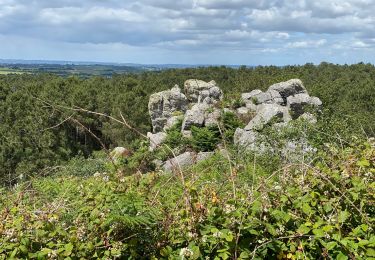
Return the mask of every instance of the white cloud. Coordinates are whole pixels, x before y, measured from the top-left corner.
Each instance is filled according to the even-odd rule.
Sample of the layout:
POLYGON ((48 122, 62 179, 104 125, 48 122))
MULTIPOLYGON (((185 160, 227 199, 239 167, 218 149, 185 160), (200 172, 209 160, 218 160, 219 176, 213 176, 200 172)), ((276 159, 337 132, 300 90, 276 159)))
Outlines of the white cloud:
POLYGON ((317 48, 322 46, 326 44, 327 42, 327 40, 325 39, 319 39, 321 40, 312 41, 314 40, 307 41, 303 41, 291 42, 286 45, 287 48, 317 48))
MULTIPOLYGON (((96 44, 106 46, 117 44, 139 48, 150 48, 161 53, 168 51, 189 53, 189 51, 208 53, 209 50, 226 53, 234 52, 271 54, 278 55, 290 55, 289 51, 297 48, 301 51, 309 51, 321 54, 326 49, 333 52, 341 48, 363 51, 371 51, 375 45, 375 0, 201 0, 104 0, 0 0, 0 33, 5 37, 22 37, 43 42, 53 42, 65 44, 96 44)), ((0 55, 7 51, 2 47, 0 55)))

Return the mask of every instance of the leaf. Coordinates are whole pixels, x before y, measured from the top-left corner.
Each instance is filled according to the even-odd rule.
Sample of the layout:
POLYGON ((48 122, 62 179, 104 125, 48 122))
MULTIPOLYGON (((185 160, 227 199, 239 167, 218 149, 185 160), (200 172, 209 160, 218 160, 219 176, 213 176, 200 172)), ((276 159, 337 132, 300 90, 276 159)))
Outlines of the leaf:
POLYGON ((228 232, 225 237, 226 241, 230 242, 233 241, 234 237, 232 233, 230 232, 228 232))
POLYGON ((246 259, 250 258, 249 254, 246 252, 242 252, 240 255, 240 259, 246 259))
POLYGON ((332 207, 331 203, 327 202, 329 203, 325 203, 323 207, 326 213, 327 213, 331 212, 333 208, 332 207))
POLYGON ((74 247, 73 244, 69 243, 67 244, 66 244, 64 248, 65 250, 65 254, 63 255, 68 256, 71 254, 74 247))
POLYGON ((27 247, 23 245, 20 245, 19 248, 23 253, 27 253, 28 251, 27 247))
POLYGON ((337 242, 333 242, 335 241, 331 242, 330 242, 325 245, 325 246, 327 250, 331 250, 335 248, 337 246, 337 242))
POLYGON ((249 233, 253 235, 259 235, 260 234, 257 230, 253 229, 249 230, 249 233))
POLYGON ((361 159, 361 160, 357 162, 357 165, 361 167, 368 167, 370 166, 370 162, 365 158, 361 159))
POLYGON ((304 203, 302 206, 302 210, 305 214, 310 215, 312 213, 312 209, 308 203, 304 203))
POLYGON ((337 255, 336 260, 346 260, 349 258, 341 252, 337 255))
POLYGON ((267 223, 266 226, 267 231, 272 235, 275 236, 277 235, 276 229, 271 225, 267 223))
POLYGON ((306 226, 307 225, 302 224, 298 229, 297 232, 300 234, 305 234, 309 233, 311 229, 306 226))
POLYGON ((255 201, 253 204, 251 210, 252 208, 253 213, 256 213, 254 214, 261 212, 262 208, 262 203, 259 201, 255 201))
POLYGON ((344 223, 349 216, 350 216, 349 211, 348 213, 345 209, 345 211, 342 211, 339 213, 338 220, 340 223, 344 223))
POLYGON ((10 256, 10 258, 14 258, 17 254, 18 250, 18 248, 15 248, 10 256))
POLYGON ((362 230, 366 232, 368 229, 368 225, 364 224, 361 225, 362 230))
POLYGON ((366 252, 366 255, 371 257, 375 257, 375 250, 371 248, 368 248, 366 252))
POLYGON ((313 231, 312 231, 315 236, 320 237, 324 237, 325 236, 325 232, 321 229, 313 229, 313 231))

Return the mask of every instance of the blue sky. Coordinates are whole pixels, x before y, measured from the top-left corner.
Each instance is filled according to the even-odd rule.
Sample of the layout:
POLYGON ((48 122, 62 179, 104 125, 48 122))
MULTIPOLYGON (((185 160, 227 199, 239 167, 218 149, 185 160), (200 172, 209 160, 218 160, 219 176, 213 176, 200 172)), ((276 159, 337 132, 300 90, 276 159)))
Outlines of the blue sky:
POLYGON ((324 61, 339 63, 375 62, 375 0, 137 0, 0 0, 0 59, 29 59, 147 63, 200 64, 215 64, 276 65, 314 63, 324 61))

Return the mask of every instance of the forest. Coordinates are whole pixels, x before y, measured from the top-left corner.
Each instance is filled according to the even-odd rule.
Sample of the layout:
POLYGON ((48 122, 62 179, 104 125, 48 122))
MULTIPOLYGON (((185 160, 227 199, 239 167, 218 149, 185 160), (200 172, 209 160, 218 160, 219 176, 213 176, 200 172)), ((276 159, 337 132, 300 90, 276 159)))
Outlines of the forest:
MULTIPOLYGON (((374 184, 375 162, 375 66, 370 64, 339 65, 323 63, 280 67, 266 66, 230 68, 226 66, 177 69, 125 74, 114 74, 110 77, 76 75, 63 77, 55 74, 40 73, 0 75, 0 259, 375 259, 374 217, 375 213, 374 184), (146 133, 151 131, 151 123, 148 111, 148 101, 151 94, 171 88, 176 84, 182 86, 187 79, 215 80, 225 94, 222 106, 235 107, 241 102, 241 93, 257 89, 265 90, 272 84, 295 78, 301 79, 310 94, 320 98, 323 104, 317 124, 308 129, 296 127, 296 131, 304 131, 317 152, 311 161, 291 164, 272 154, 262 155, 241 153, 232 143, 230 130, 241 124, 236 118, 223 118, 222 123, 229 136, 226 140, 229 157, 225 158, 219 153, 177 175, 164 173, 155 170, 154 160, 171 156, 170 151, 149 152, 146 133), (116 164, 107 160, 111 150, 119 146, 127 148, 132 155, 116 164)), ((172 130, 168 133, 167 144, 173 148, 184 146, 197 151, 215 151, 217 136, 211 131, 201 132, 189 143, 172 130)))

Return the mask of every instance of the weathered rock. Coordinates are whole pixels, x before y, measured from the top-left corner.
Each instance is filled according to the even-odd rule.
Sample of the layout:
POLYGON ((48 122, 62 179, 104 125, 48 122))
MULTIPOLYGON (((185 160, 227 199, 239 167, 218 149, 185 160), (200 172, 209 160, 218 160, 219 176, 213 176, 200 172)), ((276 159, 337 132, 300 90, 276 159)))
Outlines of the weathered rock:
POLYGON ((151 95, 149 101, 148 108, 152 123, 154 133, 161 131, 167 123, 168 119, 172 116, 174 112, 179 111, 184 113, 187 109, 188 101, 186 97, 176 85, 175 87, 170 90, 164 91, 151 95))
POLYGON ((269 91, 261 93, 260 94, 253 97, 254 101, 257 105, 262 104, 271 104, 275 103, 276 104, 280 104, 280 105, 284 103, 284 101, 278 91, 270 90, 269 91))
POLYGON ((198 101, 196 102, 200 103, 204 102, 206 99, 206 102, 212 102, 211 97, 210 99, 210 94, 209 90, 203 90, 199 92, 198 101))
POLYGON ((199 152, 198 154, 194 152, 186 152, 184 153, 179 155, 174 158, 167 160, 162 166, 163 170, 166 172, 172 172, 179 171, 179 168, 183 169, 205 160, 214 155, 214 152, 199 152))
POLYGON ((255 144, 257 140, 258 133, 254 131, 249 131, 239 128, 237 128, 234 135, 234 144, 245 148, 254 148, 255 144))
POLYGON ((168 119, 166 117, 162 117, 160 118, 156 118, 152 120, 153 132, 156 133, 162 130, 167 123, 168 119))
POLYGON ((317 97, 311 97, 309 103, 314 106, 318 107, 318 108, 322 106, 322 101, 317 97))
POLYGON ((234 138, 234 144, 246 150, 247 151, 251 151, 259 153, 273 152, 274 150, 266 141, 266 137, 260 133, 256 131, 251 131, 253 130, 247 131, 243 129, 239 128, 238 128, 235 133, 234 138))
POLYGON ((183 120, 183 115, 179 116, 173 116, 169 118, 165 124, 164 129, 165 131, 171 129, 173 127, 181 121, 183 120))
POLYGON ((192 136, 192 132, 189 130, 182 130, 181 132, 183 137, 187 138, 191 138, 192 136))
POLYGON ((307 93, 307 92, 301 80, 297 79, 292 79, 290 80, 285 82, 281 82, 270 86, 268 90, 274 90, 280 93, 281 96, 285 102, 287 97, 301 93, 307 93))
POLYGON ((223 111, 225 113, 234 113, 236 112, 232 109, 228 108, 224 108, 223 111))
POLYGON ((214 152, 199 152, 196 157, 196 162, 199 162, 205 160, 209 158, 215 154, 214 152))
POLYGON ((206 110, 205 117, 204 126, 208 127, 209 126, 217 126, 219 122, 219 120, 221 116, 221 111, 219 109, 215 108, 208 108, 208 110, 206 110), (211 110, 213 111, 210 111, 211 110))
POLYGON ((250 111, 250 109, 246 107, 241 107, 236 109, 237 114, 241 116, 242 115, 247 115, 250 111))
POLYGON ((180 167, 182 168, 193 165, 196 161, 196 154, 192 152, 186 152, 182 154, 177 156, 176 157, 169 160, 164 163, 163 168, 165 172, 171 172, 178 171, 180 167))
POLYGON ((260 90, 254 90, 249 93, 243 93, 241 96, 242 100, 244 101, 246 105, 249 104, 259 105, 260 104, 270 104, 274 103, 279 104, 281 105, 285 103, 284 100, 280 94, 280 93, 275 90, 269 90, 265 92, 263 92, 260 90))
POLYGON ((306 93, 301 93, 291 96, 290 95, 287 99, 287 105, 290 109, 292 114, 293 119, 295 119, 305 113, 305 107, 308 105, 318 108, 322 103, 319 98, 315 97, 311 97, 306 93))
POLYGON ((150 145, 149 150, 152 151, 161 145, 165 140, 167 136, 167 134, 163 132, 161 132, 154 134, 149 132, 148 134, 147 132, 147 136, 150 141, 150 145))
POLYGON ((214 100, 217 101, 221 100, 223 95, 222 91, 217 86, 215 81, 206 82, 201 80, 193 79, 191 79, 184 82, 184 90, 188 99, 192 102, 202 102, 205 98, 209 97, 214 100))
POLYGON ((307 113, 302 114, 299 118, 306 121, 307 122, 311 124, 315 124, 317 123, 317 119, 316 116, 310 113, 306 112, 307 113))
POLYGON ((269 90, 265 93, 269 93, 269 94, 271 97, 271 103, 275 103, 278 104, 283 105, 285 104, 284 100, 279 92, 278 92, 274 90, 269 90))
POLYGON ((258 110, 258 106, 255 104, 251 102, 247 102, 249 103, 246 103, 246 108, 250 110, 248 111, 255 112, 258 110))
POLYGON ((236 109, 236 114, 238 118, 239 119, 243 122, 247 124, 248 123, 253 119, 256 113, 256 108, 255 110, 247 107, 241 107, 236 109))
POLYGON ((302 93, 291 96, 290 95, 287 99, 287 106, 290 108, 293 119, 295 119, 297 118, 304 113, 304 109, 306 105, 308 105, 310 100, 310 96, 307 94, 305 93, 302 93))
POLYGON ((259 109, 256 115, 249 123, 245 128, 245 130, 259 130, 263 129, 265 125, 267 125, 271 123, 284 122, 289 122, 291 119, 287 108, 283 106, 275 104, 262 104, 259 109))
MULTIPOLYGON (((206 99, 205 97, 201 103, 206 103, 204 104, 213 105, 217 103, 217 102, 216 100, 210 97, 206 97, 206 99)), ((200 103, 199 101, 198 103, 200 103)))
POLYGON ((209 96, 215 100, 221 100, 223 97, 223 93, 219 87, 215 86, 209 89, 209 96))
POLYGON ((204 123, 206 110, 210 107, 206 104, 204 103, 196 103, 191 109, 186 111, 184 120, 182 126, 182 130, 190 130, 191 126, 203 127, 204 123))
POLYGON ((131 155, 131 151, 126 148, 122 147, 115 147, 110 153, 111 160, 112 160, 116 163, 123 158, 126 158, 131 155))
POLYGON ((241 99, 245 102, 247 103, 247 101, 253 101, 252 98, 264 92, 260 91, 262 90, 255 89, 257 90, 252 90, 251 92, 247 93, 242 93, 241 95, 241 99))

